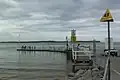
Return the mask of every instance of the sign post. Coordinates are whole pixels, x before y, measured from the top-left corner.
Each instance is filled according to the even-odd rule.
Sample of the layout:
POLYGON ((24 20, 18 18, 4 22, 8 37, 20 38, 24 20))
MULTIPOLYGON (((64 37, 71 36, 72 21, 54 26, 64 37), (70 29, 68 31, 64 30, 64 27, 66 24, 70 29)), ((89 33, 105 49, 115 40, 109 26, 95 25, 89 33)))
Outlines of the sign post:
POLYGON ((71 30, 71 42, 76 42, 76 30, 72 29, 74 30, 71 30))
POLYGON ((107 9, 105 13, 100 20, 100 22, 107 22, 108 24, 108 54, 109 52, 108 57, 108 80, 112 79, 110 78, 111 74, 110 69, 110 48, 111 50, 110 43, 110 22, 113 22, 113 19, 109 9, 107 9))

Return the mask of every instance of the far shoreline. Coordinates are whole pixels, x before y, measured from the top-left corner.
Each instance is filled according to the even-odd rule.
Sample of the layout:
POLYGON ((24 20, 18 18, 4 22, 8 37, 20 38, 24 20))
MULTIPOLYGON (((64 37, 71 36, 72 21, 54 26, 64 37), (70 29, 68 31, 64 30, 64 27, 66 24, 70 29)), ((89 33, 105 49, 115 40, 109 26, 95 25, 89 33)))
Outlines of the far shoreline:
MULTIPOLYGON (((48 43, 66 43, 66 41, 1 41, 0 43, 45 43, 43 42, 48 43)), ((94 42, 92 41, 75 41, 78 42, 94 42)), ((99 42, 101 41, 97 41, 95 42, 99 42)))

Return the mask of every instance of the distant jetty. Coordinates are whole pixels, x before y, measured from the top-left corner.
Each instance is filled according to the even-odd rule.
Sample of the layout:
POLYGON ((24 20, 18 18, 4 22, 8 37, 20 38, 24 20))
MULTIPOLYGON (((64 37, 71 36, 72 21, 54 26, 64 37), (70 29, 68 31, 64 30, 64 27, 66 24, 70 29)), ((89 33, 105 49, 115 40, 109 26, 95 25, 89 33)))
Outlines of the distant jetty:
POLYGON ((44 52, 42 51, 53 52, 57 52, 64 53, 71 52, 71 50, 55 50, 43 49, 34 49, 36 50, 32 49, 34 50, 30 49, 17 49, 17 51, 40 51, 44 52))

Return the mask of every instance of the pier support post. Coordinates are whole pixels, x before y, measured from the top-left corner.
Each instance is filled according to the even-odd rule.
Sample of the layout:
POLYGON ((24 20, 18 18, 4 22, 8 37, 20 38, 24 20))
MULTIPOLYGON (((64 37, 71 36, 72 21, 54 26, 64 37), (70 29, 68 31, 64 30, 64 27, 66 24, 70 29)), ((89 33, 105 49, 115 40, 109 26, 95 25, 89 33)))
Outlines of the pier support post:
POLYGON ((93 53, 95 57, 95 63, 96 61, 96 40, 94 38, 93 43, 93 53))

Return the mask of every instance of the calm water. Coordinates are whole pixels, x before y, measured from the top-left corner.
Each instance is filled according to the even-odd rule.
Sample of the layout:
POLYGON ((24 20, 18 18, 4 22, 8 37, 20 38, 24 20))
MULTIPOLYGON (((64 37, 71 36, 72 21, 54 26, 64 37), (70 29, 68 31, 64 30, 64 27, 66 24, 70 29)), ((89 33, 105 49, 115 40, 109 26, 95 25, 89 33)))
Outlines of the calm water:
MULTIPOLYGON (((55 79, 64 80, 64 79, 66 75, 66 55, 64 53, 60 53, 44 52, 20 52, 16 51, 16 47, 17 48, 22 45, 32 46, 36 46, 37 48, 44 47, 42 48, 46 48, 50 47, 47 45, 50 45, 56 47, 61 47, 61 48, 65 47, 65 44, 63 43, 45 43, 26 43, 18 45, 19 44, 13 43, 0 43, 0 74, 0 79, 15 80, 53 80, 55 79)), ((97 54, 103 53, 104 48, 104 44, 102 43, 97 43, 97 54)), ((115 45, 116 49, 120 50, 120 43, 116 43, 115 45)), ((98 56, 97 60, 99 64, 103 64, 102 59, 101 61, 99 57, 98 56)), ((91 44, 93 43, 88 43, 91 44)), ((83 44, 85 44, 84 42, 83 44)))

